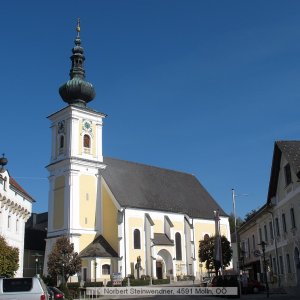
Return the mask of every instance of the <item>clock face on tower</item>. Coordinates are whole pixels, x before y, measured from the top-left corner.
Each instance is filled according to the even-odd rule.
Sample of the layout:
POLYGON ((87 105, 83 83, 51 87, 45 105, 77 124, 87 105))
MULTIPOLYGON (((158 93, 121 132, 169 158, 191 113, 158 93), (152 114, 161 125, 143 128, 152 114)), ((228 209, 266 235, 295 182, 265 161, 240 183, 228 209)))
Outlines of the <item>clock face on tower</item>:
POLYGON ((92 122, 88 120, 83 120, 83 124, 82 129, 87 132, 91 133, 92 131, 92 122))
POLYGON ((64 133, 65 127, 65 121, 64 120, 59 122, 58 123, 58 133, 64 133))

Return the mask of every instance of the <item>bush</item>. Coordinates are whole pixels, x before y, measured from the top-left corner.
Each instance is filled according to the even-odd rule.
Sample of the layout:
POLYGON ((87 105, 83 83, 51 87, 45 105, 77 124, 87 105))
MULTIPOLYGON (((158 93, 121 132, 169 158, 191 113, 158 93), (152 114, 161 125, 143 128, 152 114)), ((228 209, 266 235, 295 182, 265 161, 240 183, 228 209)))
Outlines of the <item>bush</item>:
POLYGON ((152 283, 153 283, 153 285, 165 284, 169 284, 170 282, 170 278, 166 278, 168 279, 154 279, 152 283))
POLYGON ((103 284, 103 282, 85 282, 84 287, 101 287, 105 286, 103 284))

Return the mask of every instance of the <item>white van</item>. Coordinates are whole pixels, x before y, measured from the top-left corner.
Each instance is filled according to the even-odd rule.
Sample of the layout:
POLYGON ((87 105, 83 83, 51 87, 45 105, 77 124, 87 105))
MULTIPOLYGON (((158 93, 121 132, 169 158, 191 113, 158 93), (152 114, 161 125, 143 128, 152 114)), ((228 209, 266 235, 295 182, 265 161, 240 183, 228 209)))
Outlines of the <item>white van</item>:
POLYGON ((26 277, 24 278, 0 278, 0 300, 49 300, 48 292, 47 291, 46 286, 43 281, 40 277, 26 277))

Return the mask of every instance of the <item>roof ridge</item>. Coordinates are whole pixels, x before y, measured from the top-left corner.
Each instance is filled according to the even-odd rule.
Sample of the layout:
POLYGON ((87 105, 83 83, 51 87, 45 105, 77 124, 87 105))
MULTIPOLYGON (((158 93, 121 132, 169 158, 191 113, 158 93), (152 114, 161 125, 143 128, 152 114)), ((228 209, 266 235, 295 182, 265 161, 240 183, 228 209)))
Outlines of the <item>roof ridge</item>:
POLYGON ((182 171, 170 169, 169 168, 165 168, 148 164, 139 162, 135 162, 127 160, 117 158, 106 156, 103 158, 116 160, 127 163, 132 164, 138 165, 141 166, 151 167, 151 168, 163 170, 175 173, 178 173, 188 175, 194 177, 196 176, 194 174, 182 171))

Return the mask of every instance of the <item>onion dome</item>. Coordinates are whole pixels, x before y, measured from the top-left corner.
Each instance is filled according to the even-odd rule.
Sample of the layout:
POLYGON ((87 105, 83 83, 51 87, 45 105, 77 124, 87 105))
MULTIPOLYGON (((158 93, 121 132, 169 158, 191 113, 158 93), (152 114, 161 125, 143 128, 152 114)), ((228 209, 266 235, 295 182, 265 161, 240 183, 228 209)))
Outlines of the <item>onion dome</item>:
POLYGON ((69 104, 81 106, 86 106, 87 103, 94 99, 95 95, 95 91, 93 85, 85 80, 85 72, 83 63, 85 59, 84 55, 84 50, 81 46, 80 31, 80 20, 78 19, 76 31, 77 31, 77 36, 74 42, 75 44, 72 50, 72 55, 70 58, 72 62, 70 73, 69 74, 71 79, 59 88, 59 93, 62 99, 69 104))

